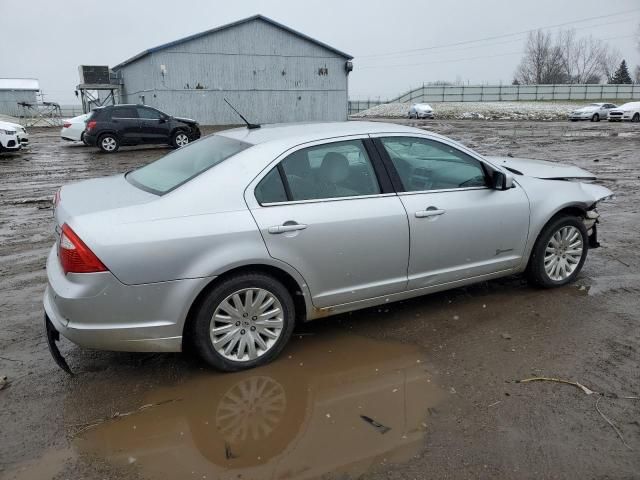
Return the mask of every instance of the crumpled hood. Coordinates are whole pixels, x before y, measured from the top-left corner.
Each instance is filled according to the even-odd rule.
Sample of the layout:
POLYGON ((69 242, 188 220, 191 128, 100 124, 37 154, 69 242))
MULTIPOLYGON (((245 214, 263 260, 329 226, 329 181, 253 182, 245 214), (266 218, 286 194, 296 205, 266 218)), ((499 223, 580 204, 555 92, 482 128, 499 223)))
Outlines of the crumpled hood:
POLYGON ((182 122, 195 124, 197 123, 195 120, 187 118, 179 117, 173 117, 174 119, 182 122))
POLYGON ((497 157, 486 157, 489 161, 497 166, 503 167, 511 171, 517 175, 524 175, 544 179, 576 179, 593 180, 597 177, 594 174, 575 166, 539 160, 507 157, 497 157))

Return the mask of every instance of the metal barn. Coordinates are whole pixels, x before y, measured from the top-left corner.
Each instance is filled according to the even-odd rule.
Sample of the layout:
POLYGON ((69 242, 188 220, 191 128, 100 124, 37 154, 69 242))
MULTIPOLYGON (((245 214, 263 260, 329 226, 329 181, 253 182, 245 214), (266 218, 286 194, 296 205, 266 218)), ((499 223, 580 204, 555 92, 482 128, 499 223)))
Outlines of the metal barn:
POLYGON ((37 104, 37 95, 39 91, 39 85, 38 80, 32 79, 0 78, 0 114, 8 115, 17 117, 22 115, 23 109, 18 103, 37 104))
POLYGON ((245 19, 146 50, 112 69, 121 85, 121 103, 144 103, 176 116, 190 117, 203 124, 238 124, 242 121, 224 102, 224 97, 252 122, 266 123, 333 120, 347 120, 348 75, 352 68, 351 56, 262 15, 256 15, 245 19))

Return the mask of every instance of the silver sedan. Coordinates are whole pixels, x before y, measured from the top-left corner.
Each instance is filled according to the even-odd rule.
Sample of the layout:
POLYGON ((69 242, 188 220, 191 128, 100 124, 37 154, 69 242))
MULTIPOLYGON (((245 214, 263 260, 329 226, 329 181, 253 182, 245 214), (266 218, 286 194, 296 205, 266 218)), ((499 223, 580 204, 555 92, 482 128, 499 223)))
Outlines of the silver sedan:
POLYGON ((233 129, 213 134, 130 173, 67 185, 57 192, 54 200, 58 237, 47 261, 48 286, 44 298, 46 332, 53 355, 61 366, 67 367, 55 344, 60 334, 83 347, 110 350, 168 352, 179 351, 189 343, 209 365, 227 371, 249 368, 271 361, 283 350, 297 323, 522 272, 537 286, 558 287, 574 280, 582 268, 589 247, 597 247, 597 203, 613 195, 611 191, 593 183, 593 175, 577 167, 543 161, 483 156, 445 137, 402 125, 362 122, 343 122, 233 129))

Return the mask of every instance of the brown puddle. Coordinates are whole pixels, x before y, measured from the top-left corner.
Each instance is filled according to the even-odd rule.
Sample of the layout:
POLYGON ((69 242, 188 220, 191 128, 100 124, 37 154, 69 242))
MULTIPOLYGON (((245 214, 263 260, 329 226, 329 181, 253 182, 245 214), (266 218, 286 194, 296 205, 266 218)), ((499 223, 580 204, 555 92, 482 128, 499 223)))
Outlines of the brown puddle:
POLYGON ((77 452, 101 458, 117 466, 135 463, 142 476, 153 478, 201 478, 284 479, 313 478, 329 473, 342 473, 358 476, 379 463, 407 461, 420 451, 429 409, 445 396, 433 383, 423 361, 423 354, 416 348, 396 343, 382 342, 346 333, 324 331, 321 335, 296 337, 280 359, 265 367, 235 374, 205 373, 177 387, 158 389, 144 399, 145 404, 161 404, 119 419, 108 421, 79 435, 72 443, 77 452))

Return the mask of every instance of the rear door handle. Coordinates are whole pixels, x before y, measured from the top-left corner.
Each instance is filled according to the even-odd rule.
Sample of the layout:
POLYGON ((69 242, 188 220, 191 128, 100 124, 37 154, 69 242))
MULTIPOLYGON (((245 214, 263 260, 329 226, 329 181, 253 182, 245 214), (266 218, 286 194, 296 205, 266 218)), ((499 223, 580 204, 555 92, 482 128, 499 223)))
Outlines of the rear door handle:
POLYGON ((303 230, 307 228, 307 224, 301 224, 293 223, 291 224, 285 224, 276 226, 272 226, 268 228, 268 232, 272 234, 278 234, 295 231, 303 230))
POLYGON ((420 218, 431 217, 436 216, 443 215, 446 211, 442 209, 438 209, 434 207, 430 207, 426 209, 418 211, 415 212, 415 217, 420 218))

